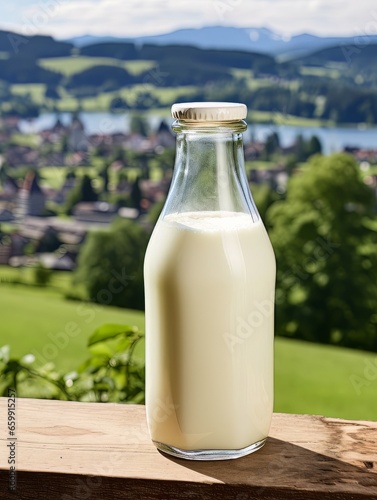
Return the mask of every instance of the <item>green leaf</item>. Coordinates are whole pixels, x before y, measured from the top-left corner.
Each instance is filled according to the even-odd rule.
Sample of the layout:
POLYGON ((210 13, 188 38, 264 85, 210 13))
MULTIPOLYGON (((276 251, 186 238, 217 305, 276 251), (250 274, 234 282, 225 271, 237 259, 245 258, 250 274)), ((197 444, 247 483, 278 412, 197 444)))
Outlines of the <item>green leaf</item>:
POLYGON ((9 359, 10 350, 10 346, 9 345, 5 345, 0 348, 0 360, 4 362, 4 363, 8 363, 9 359))
POLYGON ((96 329, 94 333, 89 337, 88 342, 89 347, 99 342, 102 342, 107 340, 112 339, 122 334, 129 335, 134 335, 138 331, 136 327, 132 327, 128 325, 111 324, 107 324, 100 327, 96 329))
POLYGON ((107 365, 108 361, 113 355, 113 351, 110 347, 106 342, 102 342, 98 341, 98 342, 90 346, 89 349, 92 356, 93 357, 102 357, 103 359, 103 365, 107 365))

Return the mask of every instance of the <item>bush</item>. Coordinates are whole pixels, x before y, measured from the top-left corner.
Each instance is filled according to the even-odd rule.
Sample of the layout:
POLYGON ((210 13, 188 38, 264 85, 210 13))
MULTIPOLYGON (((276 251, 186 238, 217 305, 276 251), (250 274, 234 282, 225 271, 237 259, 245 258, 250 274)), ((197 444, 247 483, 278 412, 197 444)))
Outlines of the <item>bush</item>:
POLYGON ((36 285, 41 286, 47 286, 51 280, 52 276, 52 271, 43 266, 40 262, 34 269, 34 281, 36 285))
POLYGON ((67 373, 59 373, 51 362, 39 368, 32 354, 27 355, 20 359, 11 359, 8 345, 0 348, 0 395, 7 396, 9 388, 14 390, 19 397, 29 397, 78 401, 144 403, 144 363, 135 353, 137 347, 144 337, 137 327, 125 325, 104 325, 96 330, 88 340, 89 357, 82 365, 67 373))
POLYGON ((139 225, 130 221, 118 220, 112 225, 110 230, 104 230, 90 232, 80 252, 78 260, 78 266, 75 277, 75 281, 84 285, 89 300, 102 304, 144 310, 143 260, 149 236, 147 232, 139 225))

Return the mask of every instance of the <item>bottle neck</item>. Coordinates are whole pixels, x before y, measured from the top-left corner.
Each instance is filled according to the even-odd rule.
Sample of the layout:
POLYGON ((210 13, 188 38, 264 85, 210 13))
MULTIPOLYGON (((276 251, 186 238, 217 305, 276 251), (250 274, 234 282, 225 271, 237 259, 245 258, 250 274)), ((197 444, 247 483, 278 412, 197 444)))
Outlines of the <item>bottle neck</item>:
POLYGON ((178 122, 173 123, 173 130, 177 132, 177 148, 173 179, 162 216, 174 213, 208 211, 238 212, 250 214, 255 222, 259 217, 250 192, 245 172, 242 133, 247 128, 244 121, 225 124, 214 124, 206 127, 178 122))

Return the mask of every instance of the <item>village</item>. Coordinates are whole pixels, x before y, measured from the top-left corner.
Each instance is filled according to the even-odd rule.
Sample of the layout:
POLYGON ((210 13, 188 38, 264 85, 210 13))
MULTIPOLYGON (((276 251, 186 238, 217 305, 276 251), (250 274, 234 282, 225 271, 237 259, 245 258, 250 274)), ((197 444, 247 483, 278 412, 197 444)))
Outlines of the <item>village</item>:
MULTIPOLYGON (((149 214, 153 206, 162 205, 168 191, 172 175, 175 150, 175 137, 167 123, 162 119, 154 131, 146 131, 142 118, 136 117, 129 133, 114 133, 88 134, 78 113, 74 113, 69 125, 64 125, 58 115, 54 125, 30 138, 20 133, 18 117, 2 117, 0 130, 0 264, 16 267, 32 266, 38 263, 47 269, 71 271, 75 268, 80 247, 89 231, 108 227, 118 217, 129 219, 146 226, 151 225, 149 214), (46 178, 46 171, 55 173, 59 180, 46 178)), ((315 139, 305 143, 300 138, 291 147, 281 148, 277 134, 273 133, 265 142, 250 141, 245 144, 245 156, 249 183, 256 185, 266 184, 280 195, 284 194, 287 181, 297 163, 304 161, 312 154, 321 152, 319 141, 315 139), (253 162, 257 163, 259 168, 253 168, 253 162), (266 163, 260 168, 261 160, 266 163)), ((377 150, 368 150, 349 147, 345 150, 355 158, 366 173, 371 165, 377 164, 377 150)), ((365 181, 377 191, 377 176, 373 174, 365 176, 365 181)))

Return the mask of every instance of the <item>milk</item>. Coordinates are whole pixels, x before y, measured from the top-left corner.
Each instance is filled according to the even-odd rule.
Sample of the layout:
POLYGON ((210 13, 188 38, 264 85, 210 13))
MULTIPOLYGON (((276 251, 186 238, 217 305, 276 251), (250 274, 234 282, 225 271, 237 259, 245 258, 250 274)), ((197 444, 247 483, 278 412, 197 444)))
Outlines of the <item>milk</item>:
POLYGON ((192 212, 168 215, 158 222, 150 241, 145 260, 146 328, 146 396, 148 424, 153 441, 185 450, 237 450, 251 445, 266 438, 270 425, 273 403, 273 305, 275 278, 275 261, 272 248, 263 224, 259 220, 255 223, 247 213, 224 212, 192 212))

